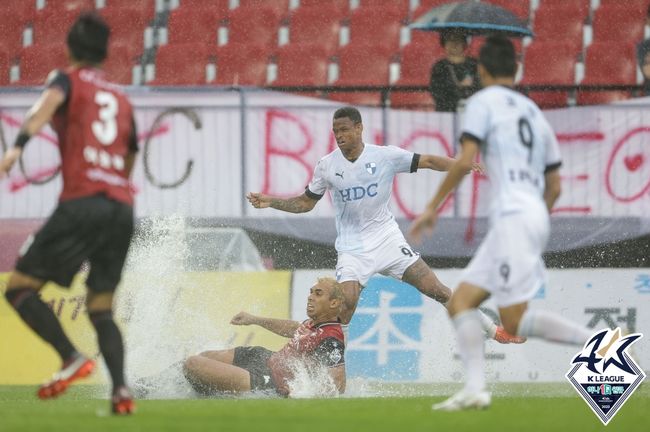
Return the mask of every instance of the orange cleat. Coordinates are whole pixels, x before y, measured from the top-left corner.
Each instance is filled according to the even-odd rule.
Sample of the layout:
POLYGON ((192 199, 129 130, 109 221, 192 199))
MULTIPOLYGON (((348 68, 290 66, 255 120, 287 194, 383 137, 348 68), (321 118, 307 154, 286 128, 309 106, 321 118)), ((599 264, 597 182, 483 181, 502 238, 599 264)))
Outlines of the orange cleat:
POLYGON ((526 342, 527 338, 520 336, 516 336, 509 334, 502 326, 497 326, 496 332, 494 338, 498 342, 502 344, 511 344, 509 343, 520 344, 526 342))
POLYGON ((136 409, 135 403, 132 395, 126 386, 122 386, 115 390, 112 397, 112 410, 113 414, 118 415, 129 415, 134 413, 136 409))
POLYGON ((44 400, 54 398, 65 392, 68 387, 76 380, 86 377, 91 374, 95 367, 95 361, 86 358, 78 353, 72 360, 65 363, 60 371, 56 372, 51 381, 42 385, 39 389, 37 394, 39 398, 44 400))

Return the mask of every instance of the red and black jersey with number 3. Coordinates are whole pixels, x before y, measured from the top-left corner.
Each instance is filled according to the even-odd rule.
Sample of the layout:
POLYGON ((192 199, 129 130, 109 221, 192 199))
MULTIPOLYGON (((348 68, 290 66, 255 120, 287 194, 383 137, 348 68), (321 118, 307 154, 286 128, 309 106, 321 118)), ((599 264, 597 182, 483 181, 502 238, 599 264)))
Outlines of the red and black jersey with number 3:
POLYGON ((129 184, 126 162, 128 152, 137 152, 137 140, 132 106, 118 85, 105 81, 103 71, 90 67, 68 68, 64 71, 56 70, 51 73, 45 85, 49 88, 57 87, 66 94, 65 102, 57 111, 52 120, 52 126, 58 136, 62 165, 63 189, 60 197, 61 201, 101 194, 118 201, 132 205, 133 197, 129 184))
POLYGON ((272 354, 267 363, 271 371, 273 380, 279 393, 285 395, 289 395, 288 383, 294 377, 295 361, 301 361, 306 367, 315 366, 334 367, 344 364, 344 337, 340 322, 328 322, 315 325, 310 319, 300 325, 291 340, 279 351, 272 354))

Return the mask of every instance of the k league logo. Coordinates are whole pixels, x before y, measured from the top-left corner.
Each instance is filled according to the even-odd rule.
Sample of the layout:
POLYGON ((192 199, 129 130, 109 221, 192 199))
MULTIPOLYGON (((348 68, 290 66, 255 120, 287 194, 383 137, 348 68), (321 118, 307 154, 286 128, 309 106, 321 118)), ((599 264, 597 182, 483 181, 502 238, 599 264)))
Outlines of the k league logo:
POLYGON ((645 378, 645 374, 628 354, 627 351, 634 342, 643 336, 639 333, 631 334, 621 338, 619 327, 614 330, 605 329, 595 334, 585 345, 582 351, 576 355, 572 362, 573 366, 569 371, 566 376, 569 381, 588 404, 605 426, 610 421, 645 378))

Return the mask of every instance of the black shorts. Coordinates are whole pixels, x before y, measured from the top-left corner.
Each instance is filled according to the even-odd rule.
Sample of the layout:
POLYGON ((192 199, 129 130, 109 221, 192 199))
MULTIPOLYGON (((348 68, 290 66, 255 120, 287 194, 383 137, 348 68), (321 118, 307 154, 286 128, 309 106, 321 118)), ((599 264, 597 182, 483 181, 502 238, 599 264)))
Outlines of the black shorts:
POLYGON ((250 375, 250 384, 251 390, 260 390, 277 389, 272 378, 270 369, 267 364, 267 361, 274 352, 259 346, 253 347, 236 347, 234 352, 233 365, 239 367, 248 371, 250 375))
POLYGON ((42 228, 27 240, 16 265, 16 270, 33 277, 47 281, 52 281, 63 287, 68 287, 84 262, 89 261, 90 269, 87 281, 88 288, 94 292, 113 292, 119 283, 134 229, 133 210, 131 206, 108 198, 103 195, 98 195, 61 202, 42 228))

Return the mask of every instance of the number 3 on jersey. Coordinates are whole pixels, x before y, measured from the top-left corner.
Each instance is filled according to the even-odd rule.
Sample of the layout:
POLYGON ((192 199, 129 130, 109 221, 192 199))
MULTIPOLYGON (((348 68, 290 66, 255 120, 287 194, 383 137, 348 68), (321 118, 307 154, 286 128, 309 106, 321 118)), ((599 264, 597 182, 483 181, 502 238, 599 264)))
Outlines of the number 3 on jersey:
POLYGON ((105 146, 111 145, 117 137, 117 123, 116 119, 118 111, 118 103, 116 98, 111 92, 99 91, 95 94, 95 103, 99 105, 99 120, 92 122, 92 131, 99 142, 105 146))

